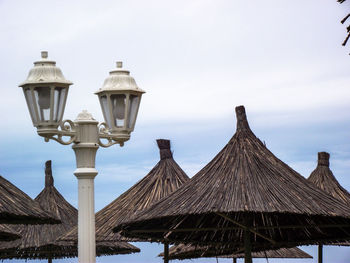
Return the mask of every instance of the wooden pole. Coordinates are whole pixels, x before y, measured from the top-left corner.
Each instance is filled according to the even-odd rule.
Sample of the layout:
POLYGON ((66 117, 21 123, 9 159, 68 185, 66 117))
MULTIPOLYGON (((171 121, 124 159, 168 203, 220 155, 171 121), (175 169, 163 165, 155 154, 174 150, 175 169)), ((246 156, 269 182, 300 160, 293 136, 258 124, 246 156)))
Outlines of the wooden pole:
POLYGON ((233 258, 233 263, 237 263, 237 258, 233 258))
POLYGON ((166 242, 164 242, 164 263, 168 263, 169 261, 169 244, 166 242))
POLYGON ((250 238, 251 234, 249 230, 248 229, 244 229, 244 241, 245 257, 245 263, 252 263, 251 248, 251 242, 250 238))
POLYGON ((48 258, 48 263, 52 263, 52 258, 48 258))
POLYGON ((323 245, 318 245, 318 263, 322 263, 323 261, 323 245))

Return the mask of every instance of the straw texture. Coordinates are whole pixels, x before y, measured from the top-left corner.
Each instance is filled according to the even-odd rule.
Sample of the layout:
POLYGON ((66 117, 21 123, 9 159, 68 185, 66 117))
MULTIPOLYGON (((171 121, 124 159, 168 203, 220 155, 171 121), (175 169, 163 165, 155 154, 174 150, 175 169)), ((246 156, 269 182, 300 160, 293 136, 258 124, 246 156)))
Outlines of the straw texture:
POLYGON ((341 186, 333 174, 329 167, 329 161, 330 155, 326 152, 318 152, 318 163, 316 168, 309 176, 308 180, 321 189, 331 195, 335 198, 340 200, 350 206, 350 193, 346 189, 341 186))
POLYGON ((39 204, 32 199, 22 191, 5 179, 4 177, 0 176, 0 223, 3 224, 56 224, 61 222, 57 218, 53 218, 51 214, 43 210, 39 205, 39 204))
MULTIPOLYGON (((116 241, 120 240, 129 241, 145 241, 145 239, 133 238, 132 239, 123 237, 118 234, 113 233, 112 229, 116 223, 120 223, 132 217, 137 211, 141 211, 149 207, 153 203, 158 201, 177 189, 184 183, 190 179, 188 177, 178 164, 174 161, 170 146, 170 140, 158 139, 157 142, 160 152, 160 160, 151 170, 147 175, 129 189, 108 205, 96 213, 96 241, 116 241)), ((77 229, 75 228, 60 239, 77 241, 77 229)))
MULTIPOLYGON (((191 259, 205 257, 214 257, 237 258, 244 258, 244 254, 231 254, 231 250, 229 249, 226 251, 222 251, 213 246, 196 246, 180 244, 175 246, 170 247, 169 252, 169 260, 180 259, 178 260, 191 259)), ((295 248, 282 248, 275 250, 270 250, 257 252, 253 252, 252 255, 253 258, 312 258, 312 256, 302 250, 298 248, 294 247, 295 248)), ((165 255, 162 253, 157 256, 163 257, 165 255)))
MULTIPOLYGON (((52 259, 77 256, 77 242, 64 242, 62 241, 56 242, 56 239, 61 235, 77 225, 78 217, 78 211, 69 203, 63 197, 54 186, 54 181, 51 168, 51 161, 47 161, 45 169, 45 187, 35 199, 45 210, 50 212, 62 221, 62 224, 33 226, 20 225, 16 226, 16 230, 22 235, 22 239, 11 242, 0 242, 0 258, 48 259, 52 259)), ((139 252, 139 249, 125 242, 116 243, 106 243, 97 248, 97 254, 101 255, 139 252)))
POLYGON ((305 244, 313 244, 323 240, 339 240, 350 236, 350 209, 341 202, 316 187, 270 152, 266 147, 253 133, 248 124, 244 107, 236 107, 237 121, 237 130, 233 137, 214 159, 210 162, 189 181, 177 190, 153 205, 148 209, 136 214, 133 219, 121 224, 116 223, 115 231, 120 231, 124 235, 129 237, 148 238, 154 241, 162 241, 167 240, 172 243, 193 243, 202 244, 223 243, 224 245, 237 246, 237 251, 241 250, 244 241, 252 243, 252 249, 258 251, 265 247, 269 248, 288 247, 305 244), (248 239, 244 238, 247 231, 252 234, 248 239))
MULTIPOLYGON (((342 201, 348 206, 350 206, 350 193, 346 189, 341 186, 335 177, 333 173, 329 167, 330 161, 329 163, 330 154, 326 152, 318 152, 318 163, 316 169, 309 175, 308 181, 309 181, 324 191, 331 195, 335 198, 342 201)), ((333 245, 350 246, 350 242, 334 243, 329 243, 329 245, 333 245)))
MULTIPOLYGON (((39 247, 40 248, 33 247, 20 250, 15 250, 10 248, 6 249, 1 249, 0 254, 0 259, 56 259, 78 257, 78 248, 77 243, 65 241, 66 242, 55 242, 55 244, 50 244, 39 247)), ((126 242, 100 242, 96 247, 96 256, 104 256, 120 254, 128 254, 140 252, 140 249, 126 242)))
POLYGON ((5 225, 0 225, 0 241, 12 241, 20 238, 21 237, 19 233, 9 226, 5 225))

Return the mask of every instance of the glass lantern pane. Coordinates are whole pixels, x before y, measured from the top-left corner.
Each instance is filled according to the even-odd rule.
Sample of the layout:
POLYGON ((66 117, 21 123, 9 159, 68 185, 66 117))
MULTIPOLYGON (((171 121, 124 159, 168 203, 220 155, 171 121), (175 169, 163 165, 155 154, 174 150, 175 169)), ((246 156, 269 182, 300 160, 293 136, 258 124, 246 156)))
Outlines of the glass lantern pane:
POLYGON ((102 109, 105 120, 109 128, 112 128, 112 123, 111 118, 110 109, 108 105, 108 100, 106 95, 103 95, 98 98, 100 98, 100 102, 102 109))
POLYGON ((38 121, 37 118, 35 111, 34 98, 32 97, 32 93, 30 88, 27 88, 23 90, 30 114, 30 115, 32 119, 33 124, 35 125, 37 122, 38 121))
POLYGON ((111 95, 111 100, 113 117, 113 121, 115 126, 118 127, 124 127, 125 119, 126 99, 126 95, 122 94, 117 94, 119 95, 111 95))
POLYGON ((140 97, 136 95, 130 95, 130 99, 129 106, 130 104, 128 119, 128 123, 127 127, 133 129, 136 119, 139 103, 139 101, 140 97))
POLYGON ((36 103, 38 107, 39 120, 42 121, 49 121, 50 119, 50 88, 48 87, 37 87, 35 88, 34 89, 34 94, 36 103))
POLYGON ((65 88, 59 87, 55 87, 54 92, 54 108, 53 121, 61 121, 63 116, 63 112, 65 100, 67 89, 65 88))

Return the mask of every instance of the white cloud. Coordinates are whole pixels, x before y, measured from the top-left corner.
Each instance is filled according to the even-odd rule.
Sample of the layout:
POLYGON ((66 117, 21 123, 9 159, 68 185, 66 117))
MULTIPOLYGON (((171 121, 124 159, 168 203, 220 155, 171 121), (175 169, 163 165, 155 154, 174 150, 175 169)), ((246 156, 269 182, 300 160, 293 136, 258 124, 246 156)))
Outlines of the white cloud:
POLYGON ((205 119, 218 118, 233 111, 234 106, 244 104, 250 112, 274 112, 281 122, 289 112, 297 112, 297 118, 302 117, 305 110, 319 111, 322 116, 327 116, 328 108, 345 107, 350 99, 347 74, 348 58, 335 40, 342 28, 331 27, 333 20, 338 22, 341 11, 338 6, 324 3, 324 9, 320 7, 313 20, 308 15, 315 7, 312 3, 278 3, 271 1, 253 4, 227 1, 195 1, 165 2, 153 0, 148 2, 140 1, 118 2, 104 1, 54 1, 49 3, 45 1, 20 1, 2 2, 1 14, 3 19, 2 28, 3 47, 1 53, 3 57, 0 67, 7 76, 1 89, 4 93, 0 100, 0 118, 17 129, 25 122, 28 127, 30 122, 23 96, 17 86, 25 77, 34 60, 38 59, 40 49, 48 49, 50 58, 55 59, 68 79, 74 82, 69 95, 65 117, 73 120, 82 109, 88 109, 97 119, 103 120, 96 95, 91 94, 98 89, 114 65, 115 60, 122 58, 140 86, 146 90, 140 110, 139 123, 151 121, 205 119), (325 36, 334 42, 334 52, 322 41, 325 36), (295 21, 295 11, 300 19, 295 21), (330 16, 329 9, 335 14, 330 16))
POLYGON ((120 182, 121 183, 134 183, 138 181, 148 174, 152 167, 149 163, 136 162, 133 164, 129 163, 125 165, 119 163, 111 164, 106 164, 99 166, 99 173, 98 178, 99 182, 116 183, 120 182))

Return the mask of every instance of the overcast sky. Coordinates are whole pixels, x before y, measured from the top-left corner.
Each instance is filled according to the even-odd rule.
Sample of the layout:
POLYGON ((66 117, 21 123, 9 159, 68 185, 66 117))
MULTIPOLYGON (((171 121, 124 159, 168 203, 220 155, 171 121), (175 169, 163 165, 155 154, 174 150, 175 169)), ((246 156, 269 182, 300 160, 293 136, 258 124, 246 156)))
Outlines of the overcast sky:
MULTIPOLYGON (((155 138, 171 139, 175 159, 191 177, 214 157, 233 135, 236 121, 234 113, 235 106, 245 105, 250 125, 255 133, 274 154, 307 178, 315 167, 318 151, 328 151, 331 155, 331 168, 341 184, 350 191, 350 73, 350 47, 340 46, 346 35, 346 26, 339 22, 350 10, 350 3, 338 4, 336 0, 254 1, 231 0, 123 1, 70 1, 66 0, 40 1, 0 0, 0 59, 1 92, 0 101, 1 138, 0 143, 0 174, 34 198, 42 190, 44 183, 44 161, 52 159, 56 187, 72 205, 77 205, 77 183, 74 176, 75 158, 71 147, 60 145, 54 142, 45 143, 33 128, 22 92, 18 85, 25 80, 34 62, 40 59, 40 51, 48 50, 50 59, 55 60, 67 79, 74 82, 69 94, 64 118, 74 120, 80 111, 87 109, 99 122, 103 120, 97 97, 92 93, 98 90, 117 60, 121 60, 134 77, 138 85, 147 92, 143 97, 135 130, 123 148, 116 146, 98 151, 96 165, 99 173, 95 181, 96 211, 108 204, 149 172, 159 159, 155 138)), ((137 243, 143 252, 130 256, 98 257, 97 262, 161 262, 155 255, 163 249, 155 244, 137 243)), ((350 248, 326 247, 324 254, 325 262, 348 262, 350 248)), ((316 258, 312 260, 287 260, 286 262, 317 262, 316 258)), ((306 251, 316 256, 316 247, 307 247, 306 251)), ((198 262, 214 262, 216 259, 203 259, 198 262)), ((55 262, 72 262, 72 260, 58 260, 55 262)))

